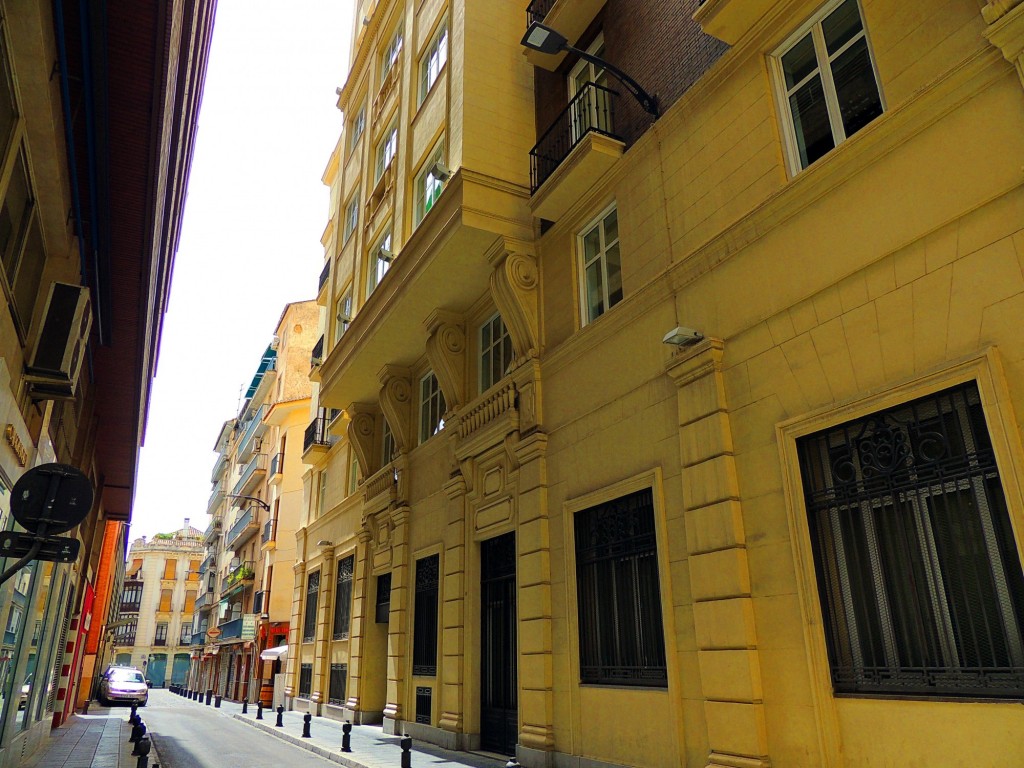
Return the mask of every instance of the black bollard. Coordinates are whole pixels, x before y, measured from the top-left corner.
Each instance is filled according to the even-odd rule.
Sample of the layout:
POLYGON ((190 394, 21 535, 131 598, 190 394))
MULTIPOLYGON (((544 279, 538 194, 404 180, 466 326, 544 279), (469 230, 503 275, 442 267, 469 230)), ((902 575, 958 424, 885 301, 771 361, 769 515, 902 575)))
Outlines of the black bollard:
POLYGON ((151 749, 151 742, 149 737, 144 737, 136 743, 131 755, 140 757, 140 761, 145 757, 148 763, 148 755, 151 749))
POLYGON ((218 694, 218 695, 215 696, 215 705, 214 703, 215 708, 221 708, 222 696, 218 694))
POLYGON ((342 727, 343 733, 341 751, 347 753, 352 752, 351 745, 351 736, 352 726, 350 722, 346 721, 342 727))
POLYGON ((145 736, 146 730, 145 724, 140 719, 137 723, 133 725, 130 737, 128 742, 136 743, 145 736))
POLYGON ((257 701, 257 707, 256 720, 263 720, 263 708, 262 701, 257 701))
POLYGON ((243 699, 242 706, 242 714, 247 714, 248 710, 248 701, 247 699, 243 699))
POLYGON ((310 713, 306 713, 303 717, 303 725, 302 738, 311 738, 310 727, 311 720, 312 716, 310 713))
POLYGON ((411 755, 412 737, 404 736, 400 742, 402 752, 401 755, 401 762, 400 764, 401 768, 411 768, 411 755))
POLYGON ((83 705, 82 710, 82 714, 84 715, 88 715, 89 706, 90 704, 90 700, 86 699, 83 705))
POLYGON ((277 716, 275 726, 278 727, 283 727, 283 716, 284 708, 282 704, 277 707, 277 716))
POLYGON ((131 705, 130 710, 129 722, 135 724, 138 719, 137 704, 133 702, 131 705))
POLYGON ((205 703, 208 707, 211 703, 213 693, 213 689, 207 689, 205 699, 205 703))

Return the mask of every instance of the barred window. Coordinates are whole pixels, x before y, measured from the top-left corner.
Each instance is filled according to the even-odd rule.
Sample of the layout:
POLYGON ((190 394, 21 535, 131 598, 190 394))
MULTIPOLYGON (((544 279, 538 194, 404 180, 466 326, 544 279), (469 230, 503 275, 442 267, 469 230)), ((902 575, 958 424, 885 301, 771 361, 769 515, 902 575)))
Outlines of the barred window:
POLYGON ((328 703, 336 705, 344 705, 346 701, 347 664, 338 664, 332 663, 330 666, 330 673, 328 703))
POLYGON ((308 663, 304 663, 300 665, 299 684, 298 696, 301 698, 310 698, 312 690, 312 664, 308 663))
POLYGON ((305 609, 303 625, 303 642, 311 642, 315 639, 316 631, 316 624, 320 578, 320 571, 310 573, 307 579, 307 589, 305 609))
POLYGON ((375 615, 375 623, 389 624, 391 587, 391 572, 377 576, 377 581, 375 615))
POLYGON ((439 555, 432 555, 416 561, 414 620, 413 675, 430 676, 436 675, 439 583, 439 555))
POLYGON ((336 584, 333 630, 333 639, 347 639, 349 635, 354 564, 354 556, 349 556, 339 561, 336 584))
POLYGON ((1019 697, 1024 693, 1024 580, 977 385, 972 382, 801 438, 797 445, 833 685, 836 693, 885 693, 922 696, 1019 697))
POLYGON ((581 682, 592 684, 653 686, 666 687, 668 683, 661 605, 652 490, 646 489, 576 513, 574 521, 577 571, 581 682))

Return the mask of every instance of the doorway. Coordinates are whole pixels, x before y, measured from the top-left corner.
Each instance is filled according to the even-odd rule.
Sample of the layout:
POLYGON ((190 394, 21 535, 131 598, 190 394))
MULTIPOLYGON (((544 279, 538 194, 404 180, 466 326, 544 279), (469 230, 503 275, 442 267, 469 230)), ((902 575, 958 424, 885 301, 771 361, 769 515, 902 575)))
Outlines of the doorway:
POLYGON ((518 734, 517 678, 515 534, 508 533, 481 543, 481 749, 507 755, 514 755, 518 734))

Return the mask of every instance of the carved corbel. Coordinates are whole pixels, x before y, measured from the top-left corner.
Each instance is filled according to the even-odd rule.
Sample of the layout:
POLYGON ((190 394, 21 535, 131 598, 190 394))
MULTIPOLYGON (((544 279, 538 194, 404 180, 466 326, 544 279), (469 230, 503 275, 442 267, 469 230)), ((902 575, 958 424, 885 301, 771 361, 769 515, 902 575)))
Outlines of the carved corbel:
POLYGON ((444 396, 448 412, 452 411, 464 403, 464 379, 466 339, 462 317, 456 314, 442 310, 434 310, 426 320, 424 324, 428 334, 426 346, 426 354, 444 396))
POLYGON ((380 406, 391 429, 396 448, 396 453, 405 453, 411 446, 411 410, 412 388, 408 369, 390 365, 381 370, 379 376, 382 386, 380 393, 380 406))
POLYGON ((374 443, 376 416, 376 410, 374 406, 362 403, 353 403, 346 410, 350 418, 347 432, 349 441, 355 453, 359 466, 361 477, 365 478, 370 476, 375 468, 371 467, 371 458, 374 454, 373 447, 374 443))
POLYGON ((491 294, 509 332, 517 363, 536 357, 539 353, 539 299, 538 295, 539 275, 536 261, 533 255, 527 252, 528 248, 500 239, 488 254, 489 261, 494 268, 490 280, 491 294))

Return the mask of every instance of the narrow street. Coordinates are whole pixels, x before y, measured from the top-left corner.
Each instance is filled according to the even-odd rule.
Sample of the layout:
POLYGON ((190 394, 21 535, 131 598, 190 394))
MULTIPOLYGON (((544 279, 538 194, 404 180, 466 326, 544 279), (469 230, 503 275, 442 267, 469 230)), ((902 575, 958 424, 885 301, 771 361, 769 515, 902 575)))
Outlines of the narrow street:
MULTIPOLYGON (((259 768, 285 765, 300 768, 321 768, 337 764, 231 718, 228 710, 196 705, 163 689, 153 689, 150 694, 149 704, 140 710, 159 755, 160 768, 259 768)), ((238 710, 238 704, 231 704, 231 712, 238 710)))

